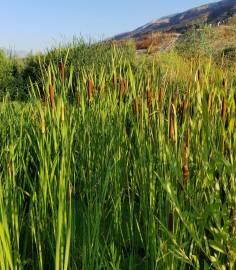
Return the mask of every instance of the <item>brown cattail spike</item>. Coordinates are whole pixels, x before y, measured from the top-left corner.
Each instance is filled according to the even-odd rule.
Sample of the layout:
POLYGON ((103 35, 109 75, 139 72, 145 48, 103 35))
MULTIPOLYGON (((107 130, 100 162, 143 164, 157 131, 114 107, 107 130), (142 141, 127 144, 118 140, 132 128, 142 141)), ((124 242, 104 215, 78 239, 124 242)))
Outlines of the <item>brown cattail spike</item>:
POLYGON ((185 147, 184 157, 183 168, 182 167, 183 175, 183 182, 185 186, 187 185, 189 176, 188 164, 188 160, 187 155, 188 157, 187 150, 185 147))
POLYGON ((224 78, 223 78, 222 82, 222 86, 226 91, 227 87, 227 80, 224 78))
POLYGON ((209 95, 208 100, 208 111, 210 115, 212 112, 213 98, 213 93, 212 91, 209 95))
POLYGON ((54 110, 55 108, 55 103, 54 92, 53 87, 50 83, 49 88, 49 92, 51 104, 52 109, 54 110))
POLYGON ((114 89, 116 92, 117 86, 117 79, 115 74, 113 74, 113 83, 114 89))
POLYGON ((178 89, 177 89, 174 95, 173 102, 175 106, 176 108, 178 103, 179 97, 179 93, 178 89))
POLYGON ((197 79, 199 82, 201 78, 200 71, 198 68, 197 75, 197 79))
POLYGON ((108 97, 109 93, 109 84, 107 80, 106 82, 106 94, 108 97))
POLYGON ((93 83, 91 79, 89 79, 88 84, 88 103, 89 105, 92 101, 93 97, 94 86, 93 83))

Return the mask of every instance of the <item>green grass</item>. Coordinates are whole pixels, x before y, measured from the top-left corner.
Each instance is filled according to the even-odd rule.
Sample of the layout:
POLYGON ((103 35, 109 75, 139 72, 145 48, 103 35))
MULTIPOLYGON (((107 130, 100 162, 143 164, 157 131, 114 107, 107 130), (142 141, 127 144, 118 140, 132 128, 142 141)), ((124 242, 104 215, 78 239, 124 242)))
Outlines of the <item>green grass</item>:
POLYGON ((127 57, 121 57, 119 48, 113 48, 109 66, 85 68, 65 65, 65 82, 63 86, 59 63, 52 61, 47 68, 41 62, 42 84, 31 83, 30 100, 26 103, 15 103, 5 100, 0 105, 0 269, 190 269, 235 269, 236 248, 235 223, 236 192, 235 185, 236 166, 235 159, 236 148, 235 117, 235 82, 227 71, 219 69, 209 62, 189 62, 171 55, 155 59, 152 64, 141 61, 137 67, 127 57), (92 80, 94 85, 93 99, 88 103, 88 80, 92 80), (49 90, 50 83, 54 89, 55 110, 51 105, 49 90), (127 87, 119 100, 120 81, 125 79, 127 87), (147 102, 148 80, 152 99, 152 106, 148 108, 147 102), (134 102, 137 96, 139 103, 139 113, 134 113, 134 102), (184 181, 183 170, 184 163, 188 168, 188 177, 184 181), (171 120, 174 128, 174 137, 170 137, 171 120), (227 88, 222 86, 223 78, 227 79, 227 88), (226 109, 222 111, 223 97, 226 102, 226 109), (183 114, 182 105, 185 98, 186 104, 183 114), (114 87, 114 77, 117 78, 117 88, 114 87), (163 89, 163 97, 160 101, 160 89, 163 89), (102 96, 98 95, 101 84, 102 96))

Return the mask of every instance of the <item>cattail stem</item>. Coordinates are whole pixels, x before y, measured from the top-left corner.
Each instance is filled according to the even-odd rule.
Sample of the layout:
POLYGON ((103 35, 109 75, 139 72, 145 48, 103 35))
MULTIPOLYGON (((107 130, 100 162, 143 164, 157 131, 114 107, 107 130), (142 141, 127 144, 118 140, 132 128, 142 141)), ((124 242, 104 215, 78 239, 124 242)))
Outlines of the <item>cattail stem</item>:
POLYGON ((99 99, 102 100, 102 93, 103 87, 102 89, 102 84, 101 82, 98 89, 99 99))
POLYGON ((172 102, 170 108, 169 123, 169 139, 172 141, 174 141, 174 134, 175 136, 174 131, 175 118, 174 109, 174 105, 172 102))
POLYGON ((147 104, 149 112, 150 115, 151 113, 152 99, 150 89, 150 79, 148 79, 147 91, 146 94, 147 100, 147 104))
POLYGON ((61 63, 61 75, 62 85, 64 88, 65 84, 65 68, 64 63, 61 63))
POLYGON ((123 81, 121 81, 120 84, 119 90, 118 103, 120 105, 122 99, 123 91, 124 88, 123 81))
POLYGON ((164 89, 162 85, 160 88, 159 98, 160 110, 162 107, 164 96, 164 89))

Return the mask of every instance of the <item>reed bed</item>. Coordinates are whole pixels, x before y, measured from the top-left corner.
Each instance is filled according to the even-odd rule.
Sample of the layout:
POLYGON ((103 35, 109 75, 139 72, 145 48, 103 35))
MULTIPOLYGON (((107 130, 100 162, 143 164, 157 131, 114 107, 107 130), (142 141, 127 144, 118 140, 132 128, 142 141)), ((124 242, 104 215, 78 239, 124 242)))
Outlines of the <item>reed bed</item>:
POLYGON ((30 101, 23 105, 4 101, 0 106, 1 127, 0 136, 0 269, 194 269, 236 269, 236 197, 235 172, 236 138, 235 81, 224 71, 219 70, 211 63, 185 63, 189 72, 185 77, 178 77, 179 70, 165 69, 154 59, 152 64, 143 63, 137 67, 118 55, 118 50, 114 46, 109 69, 92 67, 88 70, 81 67, 79 72, 74 72, 76 67, 67 65, 65 58, 60 64, 52 62, 46 67, 42 67, 43 85, 31 84, 30 101), (227 76, 227 87, 221 80, 227 76))

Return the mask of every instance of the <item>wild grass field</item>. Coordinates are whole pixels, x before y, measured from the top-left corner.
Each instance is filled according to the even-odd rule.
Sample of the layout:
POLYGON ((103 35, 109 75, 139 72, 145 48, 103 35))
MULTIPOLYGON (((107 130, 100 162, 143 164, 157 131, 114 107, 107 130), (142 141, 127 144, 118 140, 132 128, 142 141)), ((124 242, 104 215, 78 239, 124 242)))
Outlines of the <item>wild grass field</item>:
POLYGON ((12 101, 8 95, 3 96, 0 108, 0 269, 144 269, 236 269, 236 118, 235 69, 217 64, 209 58, 184 58, 173 52, 158 54, 152 57, 136 56, 132 46, 123 47, 115 46, 91 49, 81 46, 74 50, 70 47, 31 59, 28 71, 38 71, 27 85, 29 92, 26 101, 12 101))

